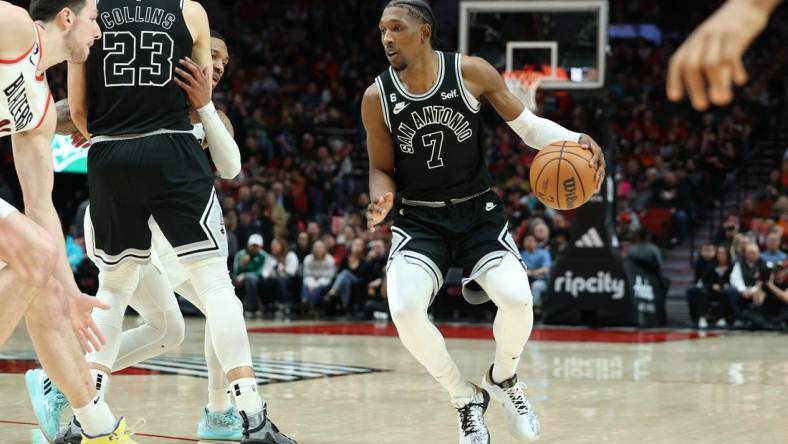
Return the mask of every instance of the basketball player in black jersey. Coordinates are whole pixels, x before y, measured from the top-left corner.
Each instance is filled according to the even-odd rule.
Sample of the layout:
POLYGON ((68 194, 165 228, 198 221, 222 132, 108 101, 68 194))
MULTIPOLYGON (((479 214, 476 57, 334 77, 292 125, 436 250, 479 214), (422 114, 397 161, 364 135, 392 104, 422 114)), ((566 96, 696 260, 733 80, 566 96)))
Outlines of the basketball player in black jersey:
MULTIPOLYGON (((116 359, 120 340, 119 319, 140 279, 141 267, 151 262, 151 233, 148 220, 155 220, 186 270, 206 316, 217 357, 226 373, 235 402, 243 421, 243 443, 290 444, 295 442, 280 432, 267 416, 266 407, 258 392, 240 301, 236 298, 226 265, 227 243, 222 214, 213 185, 213 175, 207 158, 192 132, 186 95, 175 80, 178 61, 191 59, 202 69, 211 65, 209 19, 201 5, 191 0, 102 0, 98 2, 99 22, 103 35, 83 67, 69 66, 69 101, 74 124, 93 141, 88 160, 92 245, 97 265, 102 268, 102 281, 97 298, 110 302, 114 310, 94 319, 109 330, 105 349, 88 357, 97 376, 108 375, 116 359)), ((198 113, 216 112, 211 109, 197 109, 198 113)))
POLYGON ((518 439, 533 440, 540 436, 540 422, 525 393, 525 385, 517 382, 516 368, 534 323, 527 273, 509 233, 501 199, 491 189, 492 181, 486 169, 480 129, 480 101, 483 97, 530 147, 542 147, 561 140, 578 141, 592 152, 599 187, 605 171, 600 147, 587 136, 574 133, 550 121, 534 116, 506 87, 501 75, 483 59, 433 50, 434 18, 430 6, 422 0, 390 0, 379 23, 382 44, 391 67, 376 78, 363 97, 362 110, 370 160, 370 195, 374 202, 366 209, 370 229, 382 222, 392 207, 394 192, 400 192, 403 201, 394 218, 387 281, 390 310, 403 344, 448 392, 458 413, 460 444, 490 443, 489 433, 482 418, 491 396, 503 404, 510 433, 518 439), (482 378, 482 388, 465 380, 448 353, 442 336, 428 318, 428 306, 443 283, 443 277, 453 262, 463 266, 463 294, 469 302, 477 304, 490 299, 499 307, 493 326, 496 343, 495 361, 482 378))

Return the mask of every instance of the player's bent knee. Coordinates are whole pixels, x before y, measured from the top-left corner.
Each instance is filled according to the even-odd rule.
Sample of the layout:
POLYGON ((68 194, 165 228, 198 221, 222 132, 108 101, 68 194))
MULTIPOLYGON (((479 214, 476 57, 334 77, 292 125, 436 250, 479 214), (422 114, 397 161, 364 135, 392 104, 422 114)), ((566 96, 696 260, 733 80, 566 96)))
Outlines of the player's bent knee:
POLYGON ((410 263, 401 254, 392 260, 387 273, 387 290, 389 306, 393 322, 400 327, 413 322, 420 322, 427 319, 427 311, 434 289, 434 284, 433 280, 425 269, 418 265, 410 263))
POLYGON ((163 341, 162 348, 169 350, 176 348, 182 343, 185 337, 185 322, 180 310, 170 310, 165 313, 165 333, 163 341))
POLYGON ((509 307, 520 307, 524 305, 531 305, 533 301, 527 274, 521 263, 512 255, 507 254, 499 265, 487 271, 479 280, 485 290, 498 307, 505 309, 509 307))

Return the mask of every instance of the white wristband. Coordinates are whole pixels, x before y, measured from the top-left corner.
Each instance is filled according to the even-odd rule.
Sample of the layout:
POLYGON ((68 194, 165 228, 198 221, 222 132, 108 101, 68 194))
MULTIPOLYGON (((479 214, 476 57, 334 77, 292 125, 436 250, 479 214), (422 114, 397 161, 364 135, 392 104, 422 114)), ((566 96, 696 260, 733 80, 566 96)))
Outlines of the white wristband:
POLYGON ((507 122, 514 131, 526 144, 538 150, 555 142, 560 141, 578 141, 583 134, 573 132, 550 120, 537 116, 525 107, 523 111, 518 117, 511 121, 507 122))
POLYGON ((201 108, 197 110, 197 112, 201 119, 202 121, 202 118, 207 117, 217 112, 214 105, 212 101, 208 103, 208 104, 201 108))

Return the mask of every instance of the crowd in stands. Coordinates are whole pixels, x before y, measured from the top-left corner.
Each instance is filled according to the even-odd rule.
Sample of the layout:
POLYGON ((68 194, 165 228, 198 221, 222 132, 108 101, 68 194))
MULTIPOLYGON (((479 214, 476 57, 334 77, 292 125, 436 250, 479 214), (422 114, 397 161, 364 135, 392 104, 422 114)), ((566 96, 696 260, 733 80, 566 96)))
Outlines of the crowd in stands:
POLYGON ((715 238, 713 243, 703 245, 694 268, 695 285, 686 291, 692 321, 701 329, 709 328, 711 320, 718 327, 730 326, 754 329, 782 329, 788 326, 788 256, 785 251, 786 234, 785 227, 774 223, 774 218, 767 216, 765 224, 752 224, 742 227, 740 215, 732 214, 727 217, 722 229, 715 238))
MULTIPOLYGON (((390 235, 386 227, 373 233, 367 230, 363 212, 368 203, 365 148, 359 110, 362 93, 386 66, 375 25, 380 11, 377 2, 265 2, 242 0, 217 6, 206 2, 213 27, 227 38, 231 61, 213 100, 232 120, 244 165, 239 177, 230 181, 216 180, 229 240, 229 266, 248 318, 303 313, 370 317, 385 310, 385 265, 390 235), (370 23, 369 32, 359 32, 358 23, 370 23), (318 29, 321 39, 309 34, 318 29)), ((574 130, 588 132, 601 141, 604 130, 594 126, 603 120, 611 121, 607 143, 617 155, 608 170, 618 181, 617 235, 625 244, 634 243, 647 227, 659 246, 673 246, 685 240, 701 216, 712 206, 727 176, 741 163, 759 126, 768 122, 778 103, 771 83, 787 64, 785 44, 780 40, 760 43, 746 61, 753 78, 731 107, 697 116, 685 105, 669 104, 664 95, 665 69, 676 42, 668 39, 658 45, 644 40, 612 40, 606 96, 592 100, 539 93, 540 112, 574 130)), ((488 149, 487 160, 529 274, 538 306, 547 295, 550 265, 568 246, 571 216, 543 207, 530 192, 527 167, 536 151, 528 149, 494 113, 486 110, 483 140, 488 149)), ((708 274, 704 264, 695 271, 705 296, 693 290, 693 315, 697 322, 709 324, 712 303, 719 300, 728 325, 756 306, 763 306, 783 283, 780 272, 766 272, 768 262, 751 251, 759 243, 764 251, 774 244, 772 232, 780 229, 777 250, 785 241, 786 210, 778 218, 765 220, 759 227, 737 221, 732 234, 726 231, 719 244, 732 253, 728 266, 717 249, 703 248, 702 260, 716 264, 708 274), (713 274, 725 266, 737 280, 726 285, 713 274), (752 243, 729 249, 737 234, 748 236, 752 243), (765 298, 751 288, 757 283, 765 298)), ((79 251, 84 251, 77 201, 65 205, 72 210, 63 220, 72 222, 68 241, 72 266, 84 287, 95 285, 94 272, 79 251)), ((770 178, 769 198, 786 205, 787 164, 770 178)), ((11 177, 12 164, 6 147, 0 179, 0 198, 17 201, 1 176, 11 177)), ((62 71, 49 74, 55 96, 62 99, 65 85, 62 71)))

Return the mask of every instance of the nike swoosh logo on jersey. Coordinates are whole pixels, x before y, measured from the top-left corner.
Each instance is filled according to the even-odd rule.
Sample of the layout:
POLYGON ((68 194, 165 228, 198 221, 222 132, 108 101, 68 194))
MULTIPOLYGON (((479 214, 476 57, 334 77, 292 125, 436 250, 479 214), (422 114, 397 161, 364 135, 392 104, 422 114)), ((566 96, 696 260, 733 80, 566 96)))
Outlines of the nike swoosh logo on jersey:
POLYGON ((401 102, 394 106, 393 112, 396 116, 398 114, 411 104, 408 102, 401 102))
POLYGON ((488 212, 492 210, 497 206, 495 203, 489 202, 486 205, 486 211, 488 211, 488 212))

